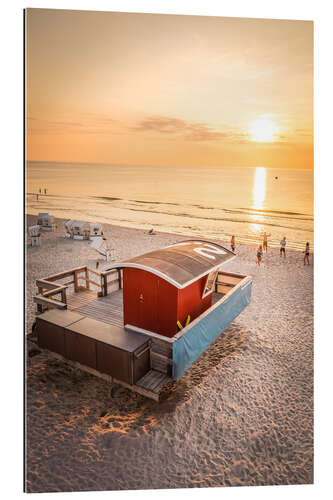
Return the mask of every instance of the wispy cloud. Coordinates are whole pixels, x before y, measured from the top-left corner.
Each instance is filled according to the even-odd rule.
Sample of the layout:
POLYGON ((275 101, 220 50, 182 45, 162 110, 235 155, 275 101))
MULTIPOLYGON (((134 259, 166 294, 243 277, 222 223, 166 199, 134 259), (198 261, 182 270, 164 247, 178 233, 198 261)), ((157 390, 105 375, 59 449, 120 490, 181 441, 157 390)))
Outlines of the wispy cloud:
POLYGON ((248 134, 231 131, 223 132, 215 130, 204 123, 196 122, 189 122, 177 118, 165 116, 149 116, 135 125, 131 130, 139 132, 153 132, 162 134, 182 137, 188 141, 200 142, 213 141, 219 141, 223 140, 235 142, 243 142, 248 140, 248 134))
POLYGON ((114 126, 119 122, 107 115, 95 113, 80 113, 76 122, 65 118, 54 118, 48 119, 36 117, 27 117, 27 132, 34 134, 96 134, 116 134, 121 132, 114 126))
POLYGON ((307 129, 296 129, 296 134, 300 136, 308 137, 313 136, 313 134, 311 130, 307 129))

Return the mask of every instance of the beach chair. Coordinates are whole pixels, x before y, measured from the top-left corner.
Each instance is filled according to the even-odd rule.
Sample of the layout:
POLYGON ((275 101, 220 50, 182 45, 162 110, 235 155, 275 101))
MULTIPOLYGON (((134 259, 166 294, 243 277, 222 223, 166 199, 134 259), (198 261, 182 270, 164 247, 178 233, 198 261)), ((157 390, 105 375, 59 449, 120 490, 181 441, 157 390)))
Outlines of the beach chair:
POLYGON ((102 228, 102 224, 98 223, 90 223, 89 225, 90 233, 89 231, 89 236, 90 240, 94 239, 95 237, 99 237, 103 235, 102 228))
POLYGON ((53 231, 55 226, 54 217, 50 215, 47 213, 39 213, 38 215, 38 219, 37 224, 40 226, 41 230, 49 231, 53 231))
POLYGON ((80 240, 89 239, 89 230, 87 227, 85 222, 81 221, 72 221, 73 238, 77 240, 80 240))
POLYGON ((68 238, 73 238, 73 229, 72 225, 73 221, 71 219, 67 221, 64 224, 66 232, 65 237, 68 238))
POLYGON ((106 261, 115 260, 115 250, 109 246, 105 240, 101 237, 98 236, 92 239, 91 247, 97 251, 98 253, 106 258, 106 261))
POLYGON ((33 225, 35 226, 30 226, 28 229, 29 236, 30 238, 31 246, 41 246, 41 239, 40 226, 38 225, 33 225))

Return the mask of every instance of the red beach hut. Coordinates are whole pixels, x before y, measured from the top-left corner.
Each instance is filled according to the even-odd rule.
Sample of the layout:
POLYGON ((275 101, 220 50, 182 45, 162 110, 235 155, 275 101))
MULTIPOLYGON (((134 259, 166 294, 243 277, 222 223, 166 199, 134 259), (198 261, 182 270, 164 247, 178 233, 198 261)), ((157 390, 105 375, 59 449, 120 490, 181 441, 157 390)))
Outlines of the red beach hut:
POLYGON ((199 240, 190 240, 144 254, 115 265, 123 268, 123 287, 124 325, 132 326, 142 330, 156 333, 168 337, 174 336, 187 322, 192 321, 212 306, 212 294, 219 267, 234 257, 234 253, 218 244, 199 240))

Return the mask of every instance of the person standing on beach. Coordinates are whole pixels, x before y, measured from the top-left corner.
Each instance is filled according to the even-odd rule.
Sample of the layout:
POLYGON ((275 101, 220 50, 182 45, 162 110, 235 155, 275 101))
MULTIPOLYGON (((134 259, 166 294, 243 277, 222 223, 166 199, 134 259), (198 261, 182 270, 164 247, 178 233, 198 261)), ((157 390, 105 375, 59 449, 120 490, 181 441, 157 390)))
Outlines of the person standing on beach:
POLYGON ((272 235, 270 233, 268 234, 265 232, 264 231, 263 238, 263 248, 267 253, 268 243, 268 236, 272 235))
POLYGON ((280 245, 281 245, 280 248, 280 257, 281 257, 283 253, 284 255, 284 259, 286 256, 286 237, 284 236, 285 237, 281 240, 280 245))
POLYGON ((231 248, 234 253, 235 250, 235 237, 236 236, 232 235, 231 240, 231 248))
POLYGON ((306 263, 306 261, 308 265, 310 265, 309 261, 310 249, 309 242, 307 242, 306 245, 304 253, 305 254, 304 257, 304 266, 306 263))
POLYGON ((257 261, 256 263, 259 267, 261 264, 262 260, 263 250, 262 245, 259 245, 257 252, 257 261))

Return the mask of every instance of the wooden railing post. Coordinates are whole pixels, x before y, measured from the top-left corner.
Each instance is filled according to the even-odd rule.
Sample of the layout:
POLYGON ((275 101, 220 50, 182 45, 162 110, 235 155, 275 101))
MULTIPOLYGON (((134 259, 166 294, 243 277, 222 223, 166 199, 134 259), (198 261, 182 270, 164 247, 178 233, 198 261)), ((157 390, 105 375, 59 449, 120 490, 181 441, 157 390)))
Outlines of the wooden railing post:
POLYGON ((61 292, 61 301, 65 304, 67 304, 66 289, 63 289, 61 292))
MULTIPOLYGON (((36 303, 37 307, 37 313, 43 313, 43 306, 44 305, 36 303)), ((43 288, 39 286, 38 287, 38 294, 41 295, 42 295, 43 291, 43 288)))
POLYGON ((107 275, 103 274, 103 296, 107 296, 107 275))
POLYGON ((78 273, 75 269, 74 274, 74 292, 78 292, 78 273))
POLYGON ((87 267, 85 267, 85 275, 86 285, 86 289, 88 290, 90 289, 89 276, 89 272, 87 267))

